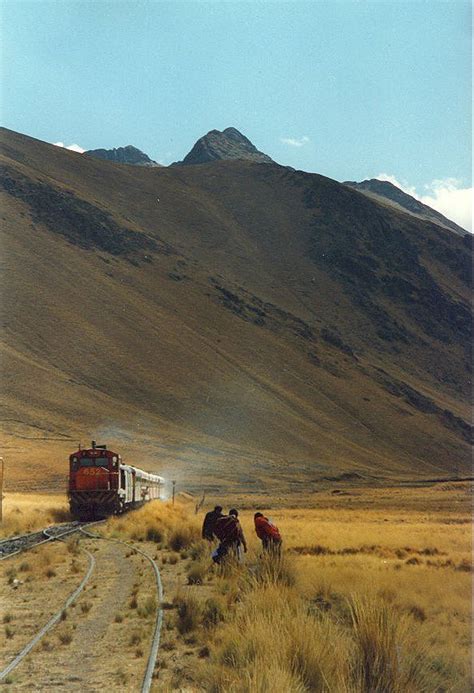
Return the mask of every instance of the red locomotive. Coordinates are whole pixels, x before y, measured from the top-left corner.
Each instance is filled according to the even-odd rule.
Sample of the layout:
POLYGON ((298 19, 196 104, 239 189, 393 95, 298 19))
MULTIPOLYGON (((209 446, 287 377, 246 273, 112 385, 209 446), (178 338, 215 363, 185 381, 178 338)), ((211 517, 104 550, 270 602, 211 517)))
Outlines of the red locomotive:
POLYGON ((128 509, 138 507, 149 500, 161 498, 165 479, 159 476, 122 463, 120 455, 107 449, 105 445, 98 445, 92 440, 92 447, 88 449, 80 449, 69 456, 70 465, 68 495, 72 515, 80 520, 101 519, 109 515, 121 513, 128 509))

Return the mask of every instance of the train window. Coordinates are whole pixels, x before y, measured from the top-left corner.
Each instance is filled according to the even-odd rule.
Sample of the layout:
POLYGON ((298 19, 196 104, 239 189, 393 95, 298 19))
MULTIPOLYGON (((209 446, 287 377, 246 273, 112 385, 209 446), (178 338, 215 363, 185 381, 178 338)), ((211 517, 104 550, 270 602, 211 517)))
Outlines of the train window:
POLYGON ((108 457, 102 457, 90 458, 82 457, 81 460, 81 466, 88 467, 99 466, 99 467, 103 466, 108 467, 109 461, 108 457))
POLYGON ((124 490, 126 485, 125 480, 125 470, 121 469, 120 472, 120 487, 124 490))

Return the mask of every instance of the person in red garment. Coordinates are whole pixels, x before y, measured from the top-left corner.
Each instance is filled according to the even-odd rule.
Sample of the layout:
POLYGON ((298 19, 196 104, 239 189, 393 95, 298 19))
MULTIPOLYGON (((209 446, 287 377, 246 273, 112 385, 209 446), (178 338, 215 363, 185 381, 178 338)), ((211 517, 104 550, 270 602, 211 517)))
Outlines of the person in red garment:
POLYGON ((261 540, 264 551, 270 551, 280 555, 281 551, 282 539, 278 528, 267 518, 261 513, 261 512, 257 512, 254 516, 255 530, 257 535, 261 540))

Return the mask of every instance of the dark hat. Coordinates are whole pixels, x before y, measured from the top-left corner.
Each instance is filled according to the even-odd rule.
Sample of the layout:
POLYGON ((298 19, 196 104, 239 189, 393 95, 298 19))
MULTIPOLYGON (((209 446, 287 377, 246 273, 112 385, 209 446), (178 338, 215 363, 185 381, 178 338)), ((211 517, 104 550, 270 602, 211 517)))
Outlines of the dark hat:
POLYGON ((254 519, 258 518, 259 517, 263 517, 263 514, 260 512, 256 512, 254 515, 254 519))
POLYGON ((223 509, 222 506, 218 505, 216 507, 215 505, 214 511, 217 512, 222 512, 223 509))
POLYGON ((237 517, 238 517, 238 511, 234 508, 233 508, 229 510, 229 515, 231 515, 237 517))

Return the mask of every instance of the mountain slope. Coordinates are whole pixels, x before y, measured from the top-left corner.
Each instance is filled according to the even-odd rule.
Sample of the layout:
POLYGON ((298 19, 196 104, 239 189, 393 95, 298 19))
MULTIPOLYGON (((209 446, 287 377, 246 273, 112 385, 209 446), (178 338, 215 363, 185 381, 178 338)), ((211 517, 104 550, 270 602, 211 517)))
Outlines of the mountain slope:
POLYGON ((2 199, 5 263, 3 372, 5 448, 19 478, 43 468, 59 475, 70 446, 93 437, 121 449, 131 460, 191 485, 251 491, 317 489, 324 477, 356 472, 365 478, 426 477, 469 473, 469 305, 472 253, 467 238, 390 209, 335 181, 270 164, 264 167, 250 161, 219 161, 197 167, 148 168, 119 167, 2 130, 2 199))
POLYGON ((89 150, 84 152, 85 155, 91 156, 99 159, 111 161, 117 163, 141 166, 146 166, 153 167, 161 165, 152 160, 145 153, 130 144, 125 147, 114 148, 109 150, 103 149, 89 150))
POLYGON ((212 130, 198 140, 185 158, 181 162, 177 162, 172 165, 186 165, 201 164, 219 160, 245 160, 263 163, 274 163, 272 159, 267 155, 261 152, 243 135, 236 128, 228 127, 224 131, 212 130))
POLYGON ((383 181, 376 179, 371 179, 360 182, 348 181, 343 183, 379 201, 386 202, 417 217, 437 224, 463 236, 467 234, 467 231, 435 210, 406 193, 388 181, 383 181))

